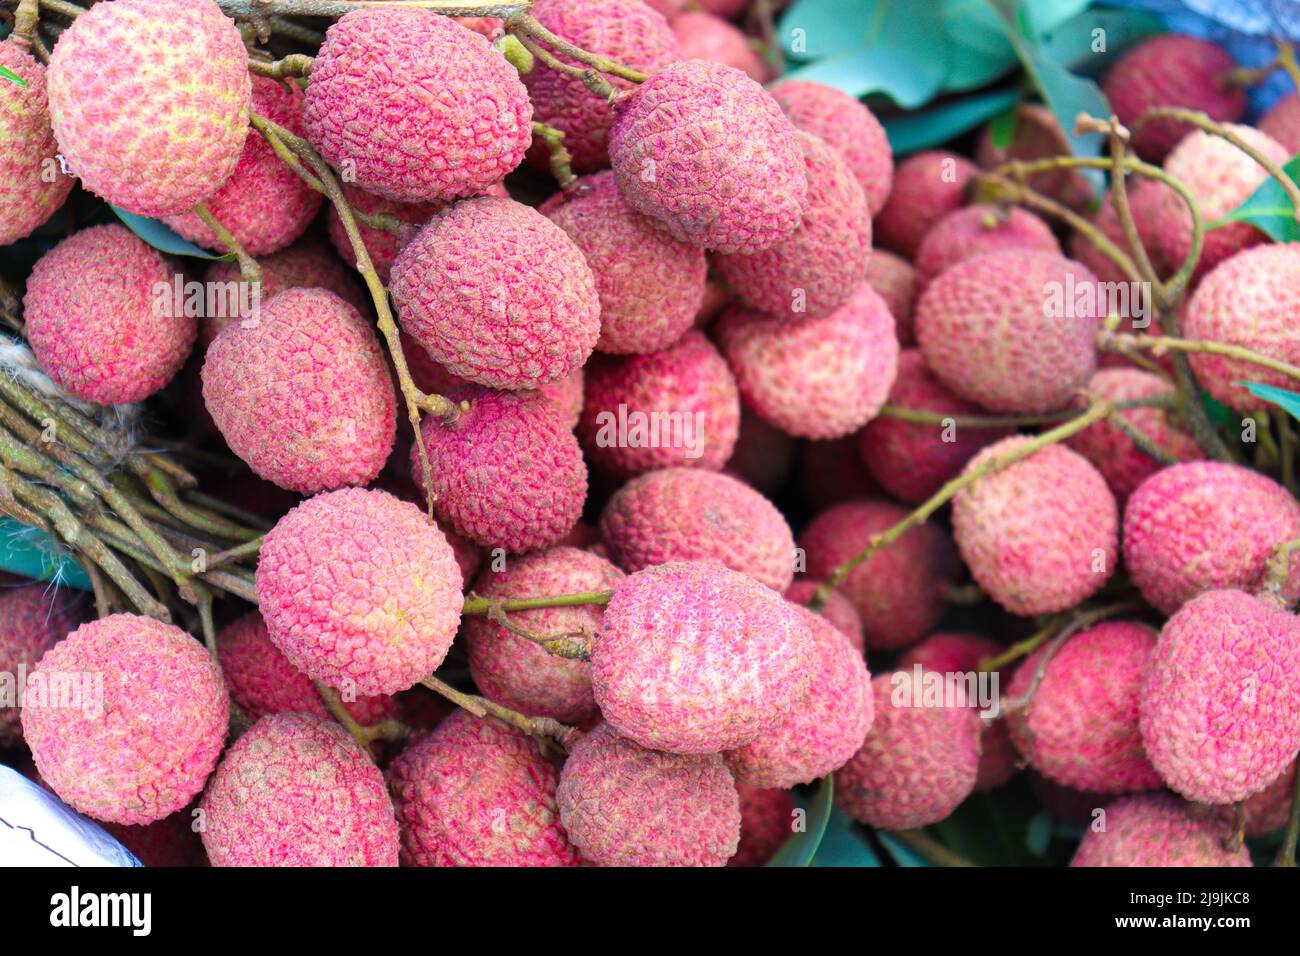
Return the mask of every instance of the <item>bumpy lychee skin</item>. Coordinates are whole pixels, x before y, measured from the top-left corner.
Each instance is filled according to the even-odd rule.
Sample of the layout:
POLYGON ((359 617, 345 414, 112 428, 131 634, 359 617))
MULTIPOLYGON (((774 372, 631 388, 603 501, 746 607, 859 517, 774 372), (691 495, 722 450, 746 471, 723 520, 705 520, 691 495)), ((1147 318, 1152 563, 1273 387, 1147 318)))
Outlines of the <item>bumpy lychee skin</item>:
POLYGON ((865 280, 871 248, 871 216, 863 190, 840 154, 819 138, 800 131, 798 137, 807 170, 808 193, 801 226, 762 251, 714 257, 718 271, 744 303, 773 316, 793 320, 821 317, 844 305, 865 280))
MULTIPOLYGON (((860 654, 865 653, 865 646, 861 619, 853 605, 840 591, 831 591, 825 603, 818 612, 837 628, 849 641, 860 654)), ((792 603, 803 606, 807 605, 823 582, 815 579, 805 577, 795 580, 785 592, 786 599, 792 603)))
MULTIPOLYGON (((1300 535, 1300 506, 1283 487, 1259 472, 1228 463, 1197 461, 1162 468, 1140 485, 1130 497, 1124 515, 1124 563, 1147 602, 1169 615, 1198 593, 1221 588, 1257 589, 1263 582, 1269 557, 1276 545, 1300 535)), ((1289 603, 1300 597, 1300 569, 1294 565, 1283 592, 1289 603)))
POLYGON ((1042 674, 1026 706, 1007 715, 1012 737, 1023 756, 1036 770, 1055 782, 1071 788, 1100 793, 1122 793, 1159 789, 1163 783, 1145 754, 1139 729, 1139 691, 1156 643, 1156 634, 1144 625, 1127 621, 1105 621, 1072 637, 1043 664, 1048 648, 1041 648, 1022 663, 1005 693, 1008 700, 1017 701, 1029 695, 1041 668, 1042 674))
POLYGON ((380 491, 347 489, 317 496, 292 509, 266 536, 259 554, 256 581, 259 602, 271 639, 298 669, 336 689, 367 695, 391 694, 409 688, 442 664, 456 634, 463 602, 461 575, 449 543, 418 507, 380 491))
POLYGON ((21 718, 23 735, 44 781, 69 805, 94 818, 125 824, 146 824, 179 810, 198 794, 216 763, 226 737, 230 703, 218 666, 199 643, 177 627, 137 615, 117 614, 83 625, 47 652, 29 676, 21 718), (81 691, 80 706, 69 706, 53 688, 70 675, 77 678, 81 691))
POLYGON ((977 776, 980 753, 980 722, 975 712, 960 701, 953 706, 922 706, 922 689, 909 671, 875 676, 871 683, 876 717, 861 749, 835 773, 835 802, 853 818, 876 828, 903 829, 923 826, 945 819, 972 792, 977 776))
POLYGON ((1025 249, 1060 254, 1060 245, 1047 223, 1032 213, 1017 207, 1010 207, 1003 212, 995 206, 980 204, 959 209, 940 220, 926 235, 919 248, 916 258, 918 294, 935 278, 947 269, 976 255, 1009 249, 1025 249))
POLYGON ((739 432, 740 402, 735 378, 718 350, 698 330, 687 331, 672 347, 655 353, 618 358, 597 356, 586 366, 585 400, 578 428, 583 447, 593 464, 617 477, 628 477, 661 468, 677 466, 720 470, 732 454, 739 432))
POLYGON ((1269 111, 1260 120, 1258 125, 1260 130, 1280 143, 1293 155, 1300 151, 1300 95, 1290 94, 1279 99, 1269 111))
POLYGON ((811 679, 807 703, 797 708, 781 725, 741 747, 727 752, 724 757, 737 782, 763 787, 788 787, 813 781, 843 766, 862 746, 875 714, 870 678, 862 655, 828 619, 805 609, 797 609, 812 635, 811 679))
POLYGON ((518 73, 483 36, 431 11, 385 7, 353 11, 332 24, 314 61, 306 96, 305 119, 310 140, 332 166, 352 170, 357 187, 397 201, 411 203, 448 200, 479 194, 519 165, 531 141, 532 106, 518 73))
POLYGON ((651 220, 628 207, 619 194, 611 173, 603 172, 583 181, 586 190, 546 214, 573 240, 593 272, 600 300, 598 349, 609 354, 649 353, 669 346, 691 327, 704 297, 708 265, 703 249, 673 238, 655 226, 651 220))
MULTIPOLYGON (((63 593, 52 593, 42 583, 0 589, 0 673, 15 675, 33 671, 44 652, 64 638, 76 626, 80 608, 74 598, 63 593)), ((0 748, 19 745, 22 741, 18 709, 13 706, 0 706, 0 748)))
POLYGON ((58 147, 52 130, 47 100, 46 68, 10 38, 0 44, 0 64, 24 80, 26 87, 8 81, 0 90, 0 209, 0 246, 7 245, 28 235, 49 219, 66 198, 74 182, 72 176, 63 174, 57 162, 58 147))
MULTIPOLYGON (((240 160, 222 187, 206 201, 207 210, 227 229, 249 254, 256 256, 270 254, 288 246, 303 234, 320 209, 324 197, 304 182, 291 167, 280 159, 262 136, 253 134, 246 139, 240 160)), ((252 107, 255 112, 300 136, 304 135, 302 116, 303 94, 298 88, 270 78, 253 77, 252 107)), ((183 237, 209 249, 225 252, 224 244, 196 213, 191 211, 164 218, 166 223, 183 237)))
POLYGON ((789 435, 815 439, 831 439, 849 436, 875 417, 884 404, 897 375, 898 349, 893 318, 881 297, 865 283, 841 307, 823 317, 792 323, 749 309, 734 308, 725 313, 716 328, 716 336, 736 379, 746 405, 789 435))
POLYGON ((679 753, 712 753, 741 746, 778 727, 807 694, 811 673, 812 637, 798 610, 750 577, 717 564, 672 562, 633 573, 618 587, 606 609, 601 632, 592 653, 592 681, 595 698, 604 718, 621 734, 647 747, 679 753))
POLYGON ((201 839, 213 866, 398 866, 399 830, 382 774, 355 740, 340 725, 305 714, 275 714, 262 718, 228 750, 200 804, 206 822, 201 839))
POLYGON ((259 476, 289 490, 306 494, 366 483, 377 477, 394 444, 396 420, 396 397, 381 347, 371 325, 353 307, 326 290, 293 288, 264 303, 258 316, 228 325, 208 347, 202 372, 204 403, 229 446, 259 476))
MULTIPOLYGON (((451 400, 470 404, 449 423, 426 418, 422 431, 431 467, 435 515, 483 547, 501 547, 512 552, 524 552, 556 543, 571 530, 580 516, 587 492, 587 470, 578 444, 555 404, 538 392, 506 393, 471 386, 448 393, 451 400)), ((412 476, 418 486, 424 488, 424 474, 417 447, 412 449, 412 476)))
MULTIPOLYGON (((1140 179, 1128 185, 1127 196, 1138 235, 1158 275, 1168 277, 1182 262, 1172 266, 1165 261, 1156 239, 1156 225, 1163 194, 1170 189, 1160 180, 1140 179)), ((1085 265, 1103 282, 1130 282, 1129 277, 1082 233, 1076 232, 1071 235, 1068 248, 1070 256, 1085 265)), ((1101 232, 1121 249, 1128 251, 1127 239, 1112 199, 1112 193, 1108 191, 1091 221, 1101 232)), ((1131 321, 1131 317, 1125 316, 1121 329, 1131 321)))
POLYGON ((737 852, 726 864, 730 867, 755 867, 765 865, 794 831, 793 824, 796 806, 791 792, 783 789, 765 789, 737 784, 740 799, 741 827, 740 843, 737 852))
MULTIPOLYGON (((581 49, 594 51, 648 75, 683 57, 679 42, 664 17, 637 0, 539 0, 532 13, 543 26, 581 49)), ((536 68, 524 77, 536 119, 562 131, 573 169, 580 174, 608 166, 608 139, 615 112, 609 103, 591 91, 581 79, 547 68, 536 68)), ((608 74, 605 78, 618 90, 634 90, 634 83, 608 74)), ((544 147, 535 147, 529 158, 542 162, 547 153, 544 147)), ((577 66, 575 61, 557 52, 559 60, 577 66)))
MULTIPOLYGON (((1072 154, 1071 145, 1057 117, 1047 106, 1037 103, 1022 103, 1017 110, 1011 142, 1005 149, 997 145, 992 134, 992 123, 985 126, 976 150, 976 159, 982 169, 991 169, 1010 160, 1030 161, 1072 154)), ((1079 170, 1058 168, 1032 174, 1027 178, 1032 189, 1045 194, 1074 209, 1081 210, 1090 205, 1095 198, 1091 186, 1079 170)))
POLYGON ((704 11, 685 11, 671 17, 671 27, 680 44, 681 58, 709 60, 727 65, 743 72, 758 83, 766 83, 772 78, 773 69, 751 45, 749 39, 739 28, 719 17, 704 11))
MULTIPOLYGON (((399 253, 408 240, 444 206, 439 202, 405 203, 396 201, 364 191, 350 184, 342 184, 344 195, 353 211, 394 216, 411 227, 396 233, 368 227, 358 220, 357 227, 378 276, 385 285, 389 283, 391 271, 399 253)), ((331 204, 327 212, 327 230, 330 241, 342 259, 355 269, 357 256, 335 207, 331 204)))
POLYGON ((390 287, 403 329, 447 370, 470 381, 497 388, 526 389, 562 379, 583 365, 600 335, 600 302, 595 279, 580 249, 564 231, 534 209, 501 197, 485 197, 456 203, 441 212, 404 247, 393 266, 390 287))
POLYGON ((1013 414, 1032 414, 1060 409, 1088 382, 1096 366, 1095 334, 1099 323, 1096 297, 1079 293, 1096 279, 1083 265, 1053 253, 1027 250, 1006 250, 966 259, 939 275, 920 298, 916 312, 916 335, 928 368, 955 393, 992 411, 1013 414))
MULTIPOLYGON (((1163 465, 1137 448, 1131 438, 1110 422, 1102 421, 1065 440, 1067 445, 1085 457, 1102 473, 1119 503, 1123 504, 1142 482, 1163 465)), ((1172 394, 1173 386, 1155 374, 1139 369, 1118 367, 1101 369, 1094 374, 1087 387, 1089 393, 1112 403, 1117 403, 1172 394)), ((1175 424, 1167 410, 1155 407, 1137 407, 1119 413, 1135 428, 1169 453, 1184 461, 1199 458, 1202 454, 1193 437, 1175 424)), ((1082 397, 1075 402, 1082 406, 1082 397)))
MULTIPOLYGON (((1300 337, 1293 318, 1300 303, 1300 243, 1267 244, 1242 251, 1213 269, 1198 286, 1181 323, 1185 336, 1244 347, 1278 361, 1293 363, 1300 361, 1300 337)), ((1198 380, 1219 400, 1244 413, 1261 407, 1263 402, 1238 383, 1245 381, 1260 382, 1287 389, 1293 387, 1289 376, 1253 364, 1209 354, 1188 356, 1198 380)))
MULTIPOLYGON (((956 542, 975 580, 999 604, 1016 615, 1053 613, 1071 608, 1100 589, 1113 573, 1118 557, 1119 514, 1116 502, 1101 473, 1079 454, 1059 445, 1049 445, 1001 470, 980 477, 957 492, 953 502, 953 525, 956 542)), ((984 449, 967 464, 966 472, 982 467, 987 460, 1008 454, 1032 439, 1017 434, 984 449)))
POLYGON ((197 323, 193 315, 177 314, 172 301, 173 271, 160 254, 119 224, 86 228, 62 241, 38 260, 29 277, 24 301, 28 340, 40 365, 61 386, 76 397, 103 404, 138 402, 162 388, 181 368, 195 339, 197 323))
POLYGON ((1194 817, 1185 802, 1167 793, 1148 793, 1119 798, 1105 806, 1104 829, 1099 830, 1089 826, 1070 864, 1074 867, 1246 867, 1253 865, 1245 845, 1230 851, 1231 829, 1215 820, 1194 817))
POLYGON ((910 260, 914 258, 926 233, 945 216, 964 205, 968 188, 979 169, 966 158, 946 151, 926 151, 909 156, 897 165, 889 198, 874 220, 875 239, 878 244, 897 253, 910 260))
MULTIPOLYGON (((465 621, 464 631, 471 675, 480 692, 495 702, 528 715, 550 717, 568 723, 578 723, 597 713, 591 687, 589 662, 553 655, 537 643, 517 635, 486 616, 472 616, 465 621)), ((500 572, 489 565, 475 584, 474 593, 491 600, 614 590, 625 577, 624 573, 603 557, 575 547, 559 546, 510 560, 500 572)), ((584 633, 594 638, 601 626, 602 607, 586 606, 543 608, 510 612, 510 623, 535 635, 557 636, 584 633)))
MULTIPOLYGON (((1120 122, 1132 129, 1143 114, 1156 107, 1178 107, 1206 113, 1215 121, 1235 122, 1241 119, 1246 107, 1246 93, 1241 86, 1223 82, 1236 65, 1231 55, 1217 44, 1200 38, 1174 34, 1166 34, 1149 38, 1128 51, 1106 74, 1101 88, 1120 122)), ((1134 136, 1133 146, 1144 159, 1158 164, 1193 127, 1167 119, 1159 119, 1144 125, 1134 136)))
POLYGON ((492 718, 456 710, 431 733, 417 739, 389 767, 387 775, 401 832, 401 860, 407 866, 577 866, 580 858, 560 826, 555 794, 560 774, 531 737, 492 718))
POLYGON ((866 195, 872 216, 880 212, 889 196, 893 181, 893 154, 883 127, 866 105, 834 87, 813 81, 785 80, 771 88, 772 95, 796 127, 821 139, 841 154, 866 195))
POLYGON ((618 187, 631 207, 653 218, 677 238, 725 253, 752 253, 767 248, 794 231, 801 221, 808 193, 807 173, 796 131, 769 94, 739 70, 699 59, 674 63, 655 74, 616 106, 616 118, 610 134, 609 150, 618 187))
MULTIPOLYGON (((839 588, 851 600, 861 619, 866 648, 877 650, 898 649, 912 644, 935 628, 946 607, 941 594, 957 577, 958 559, 948 534, 936 526, 927 524, 915 527, 859 565, 839 588)), ((835 505, 820 513, 799 537, 799 546, 805 550, 808 575, 822 579, 869 544, 871 536, 886 530, 907 516, 907 509, 886 500, 860 499, 835 505)))
POLYGON ((883 298, 895 321, 895 332, 900 345, 905 346, 914 344, 913 310, 917 293, 915 268, 908 262, 895 254, 882 249, 874 249, 868 264, 866 282, 883 298))
POLYGON ((579 739, 565 762, 556 795, 562 826, 584 859, 599 866, 723 866, 735 854, 740 836, 741 818, 737 788, 721 756, 717 752, 686 755, 649 750, 618 734, 609 723, 602 723, 579 739))
POLYGON ((247 53, 236 25, 210 0, 121 0, 93 9, 61 35, 50 61, 48 78, 51 121, 61 152, 84 186, 106 200, 140 216, 163 216, 187 212, 213 195, 237 167, 249 129, 251 85, 247 67, 247 53))
POLYGON ((767 498, 730 475, 685 468, 668 468, 634 478, 612 496, 600 518, 601 538, 614 562, 630 573, 671 561, 713 561, 749 575, 776 591, 784 591, 793 579, 794 541, 792 532, 783 515, 767 498))
MULTIPOLYGON (((259 612, 251 611, 220 630, 216 636, 218 657, 232 699, 253 722, 272 713, 306 713, 325 719, 333 719, 311 679, 293 665, 271 640, 264 620, 259 612)), ((362 726, 370 726, 397 716, 396 702, 391 696, 348 696, 343 699, 343 706, 362 726)))
MULTIPOLYGON (((946 428, 940 424, 915 423, 889 417, 876 417, 856 435, 855 440, 863 462, 874 477, 889 494, 905 502, 920 503, 935 493, 944 483, 957 475, 969 459, 985 446, 1008 435, 1009 429, 946 428)), ((898 372, 888 400, 898 406, 956 416, 981 414, 979 407, 954 395, 929 371, 919 350, 912 348, 901 351, 898 362, 898 372)))
POLYGON ((1293 761, 1300 746, 1300 630, 1293 615, 1271 603, 1240 590, 1209 591, 1189 600, 1164 625, 1140 690, 1140 723, 1142 738, 1151 763, 1171 788, 1196 803, 1223 804, 1245 799, 1269 785, 1293 761))
MULTIPOLYGON (((1197 129, 1182 139, 1169 155, 1165 163, 1165 171, 1188 188, 1197 202, 1204 221, 1209 222, 1228 213, 1247 199, 1268 175, 1264 168, 1228 141, 1197 129)), ((1191 214, 1176 192, 1165 190, 1157 213, 1155 233, 1157 243, 1166 263, 1180 267, 1190 250, 1192 234, 1191 214)), ((1193 280, 1197 281, 1221 262, 1243 249, 1266 242, 1268 237, 1249 223, 1234 222, 1206 233, 1193 280)), ((1290 156, 1285 147, 1253 127, 1228 123, 1228 128, 1267 158, 1278 164, 1285 163, 1290 156)))
MULTIPOLYGON (((1282 829, 1287 825, 1294 793, 1297 764, 1294 760, 1271 784, 1245 800, 1242 804, 1245 818, 1245 836, 1252 838, 1262 837, 1282 829)), ((1188 808, 1192 815, 1213 814, 1227 826, 1235 825, 1236 805, 1213 806, 1194 804, 1188 808)))

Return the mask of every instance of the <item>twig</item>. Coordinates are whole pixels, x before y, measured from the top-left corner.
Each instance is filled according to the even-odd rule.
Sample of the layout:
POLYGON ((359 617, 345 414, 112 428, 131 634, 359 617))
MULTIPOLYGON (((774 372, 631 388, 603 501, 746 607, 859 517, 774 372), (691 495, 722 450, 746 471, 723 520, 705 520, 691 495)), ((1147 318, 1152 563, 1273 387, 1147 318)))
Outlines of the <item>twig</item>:
POLYGON ((894 830, 886 831, 890 836, 919 854, 930 862, 945 867, 974 867, 974 863, 944 845, 919 828, 910 830, 894 830))
POLYGON ((260 76, 278 79, 289 77, 304 77, 309 76, 314 58, 304 54, 290 54, 279 60, 269 62, 260 60, 250 59, 248 63, 249 72, 260 76))
POLYGON ((578 182, 571 168, 572 157, 563 142, 564 131, 535 120, 532 124, 532 133, 544 142, 548 150, 550 170, 562 190, 568 191, 578 182))
POLYGON ((235 237, 217 220, 204 203, 200 203, 192 210, 216 236, 219 242, 234 255, 240 266, 241 277, 244 282, 260 284, 262 277, 260 265, 245 250, 235 237))
POLYGON ((431 675, 420 683, 478 717, 492 716, 532 736, 555 739, 566 751, 580 731, 576 728, 545 717, 529 717, 484 698, 458 691, 435 676, 431 675))
POLYGON ((1296 856, 1297 838, 1300 833, 1300 769, 1295 775, 1295 785, 1287 825, 1283 838, 1272 866, 1293 868, 1297 866, 1296 856))

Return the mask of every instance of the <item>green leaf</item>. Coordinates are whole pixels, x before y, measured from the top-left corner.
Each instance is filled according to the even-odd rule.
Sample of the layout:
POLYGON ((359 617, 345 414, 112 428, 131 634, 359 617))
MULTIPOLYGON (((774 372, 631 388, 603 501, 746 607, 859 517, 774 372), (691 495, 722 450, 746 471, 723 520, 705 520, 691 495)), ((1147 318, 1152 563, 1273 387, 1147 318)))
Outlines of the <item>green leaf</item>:
POLYGON ((1202 392, 1200 398, 1202 406, 1212 424, 1217 428, 1221 428, 1238 425, 1239 421, 1238 417, 1225 405, 1206 392, 1202 392))
POLYGON ((1039 38, 1038 49, 1043 58, 1078 73, 1091 76, 1099 75, 1111 61, 1128 48, 1140 41, 1163 31, 1162 23, 1152 15, 1139 10, 1102 8, 1089 10, 1044 32, 1039 38), (1104 51, 1094 51, 1094 31, 1103 31, 1106 47, 1104 51))
POLYGON ((941 144, 977 127, 1016 105, 1021 97, 1018 89, 1009 89, 953 100, 923 111, 886 118, 883 122, 894 154, 900 156, 941 144))
POLYGON ((1001 788, 995 793, 976 793, 960 805, 954 813, 933 828, 952 849, 978 866, 1027 866, 1044 865, 1044 859, 1030 851, 1029 828, 1040 808, 1027 787, 1018 784, 1001 788))
POLYGON ((1255 396, 1278 406, 1283 409, 1294 418, 1300 419, 1300 393, 1293 392, 1261 383, 1241 381, 1233 383, 1244 387, 1255 396))
POLYGON ((833 805, 833 777, 829 774, 823 778, 808 807, 804 832, 792 834, 765 866, 771 867, 805 867, 810 866, 820 846, 828 825, 833 805))
POLYGON ((1018 67, 1015 50, 1007 40, 997 15, 984 0, 943 0, 943 25, 949 51, 948 69, 943 84, 944 90, 960 92, 984 86, 1018 67))
POLYGON ((990 121, 989 128, 992 143, 997 150, 1004 151, 1009 148, 1013 139, 1015 130, 1019 104, 1017 103, 1000 113, 990 121))
POLYGON ((59 552, 45 533, 11 519, 0 517, 0 569, 36 580, 55 580, 62 584, 84 590, 91 590, 91 583, 83 568, 70 557, 59 552))
POLYGON ((1082 13, 1091 6, 1091 0, 1021 0, 1018 19, 1025 37, 1036 40, 1057 27, 1082 13))
POLYGON ((135 215, 110 204, 115 214, 130 230, 152 247, 167 254, 214 260, 234 258, 231 254, 218 254, 210 252, 184 239, 159 220, 135 215))
POLYGON ((897 865, 904 867, 931 867, 934 865, 906 845, 902 843, 885 831, 877 831, 877 836, 883 845, 889 852, 897 865))
POLYGON ((22 77, 0 64, 0 77, 22 87, 27 88, 28 84, 22 77))
MULTIPOLYGON (((1274 178, 1268 176, 1241 205, 1207 225, 1210 231, 1234 222, 1245 222, 1265 233, 1276 242, 1300 241, 1300 224, 1296 220, 1296 210, 1282 185, 1274 178)), ((1292 181, 1300 184, 1300 156, 1296 156, 1283 165, 1283 170, 1292 181)))
POLYGON ((837 806, 832 811, 824 836, 812 862, 813 867, 878 867, 882 865, 881 860, 863 835, 860 827, 837 806))

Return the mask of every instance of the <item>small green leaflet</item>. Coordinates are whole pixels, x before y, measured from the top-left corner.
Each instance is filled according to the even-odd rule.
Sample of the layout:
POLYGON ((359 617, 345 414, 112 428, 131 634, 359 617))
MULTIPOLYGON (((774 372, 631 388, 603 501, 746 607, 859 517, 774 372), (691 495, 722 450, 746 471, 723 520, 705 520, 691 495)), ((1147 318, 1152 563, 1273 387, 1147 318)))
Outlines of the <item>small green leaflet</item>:
POLYGON ((207 259, 233 259, 233 254, 220 254, 207 251, 184 239, 159 220, 136 215, 110 204, 113 211, 128 228, 149 245, 165 254, 207 259))
POLYGON ((1015 106, 1021 97, 1018 89, 1008 89, 956 99, 923 111, 899 114, 885 118, 883 123, 895 155, 901 156, 944 143, 1015 106))
POLYGON ((1294 418, 1300 419, 1300 393, 1293 392, 1261 383, 1241 381, 1233 383, 1247 389, 1255 396, 1277 405, 1283 409, 1294 418))
MULTIPOLYGON (((1260 230, 1277 242, 1300 241, 1300 224, 1296 220, 1296 211, 1281 184, 1275 178, 1267 177, 1249 198, 1234 210, 1208 224, 1207 229, 1213 230, 1233 222, 1245 222, 1260 230)), ((1300 155, 1289 160, 1282 168, 1292 181, 1300 183, 1300 155)))
POLYGON ((805 832, 792 834, 765 866, 771 867, 797 868, 810 866, 822 841, 833 809, 833 777, 828 774, 822 780, 807 809, 805 832))
POLYGON ((17 74, 0 64, 0 77, 22 87, 26 88, 29 84, 17 74))

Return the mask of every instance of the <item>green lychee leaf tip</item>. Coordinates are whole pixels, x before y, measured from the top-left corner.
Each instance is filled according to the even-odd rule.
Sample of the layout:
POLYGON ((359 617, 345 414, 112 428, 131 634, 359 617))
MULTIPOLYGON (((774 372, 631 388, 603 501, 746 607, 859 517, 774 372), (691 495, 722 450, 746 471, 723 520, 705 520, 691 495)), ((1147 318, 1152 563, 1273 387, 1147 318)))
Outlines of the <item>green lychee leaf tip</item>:
POLYGON ((22 77, 0 64, 0 77, 21 87, 25 88, 29 85, 22 77))

